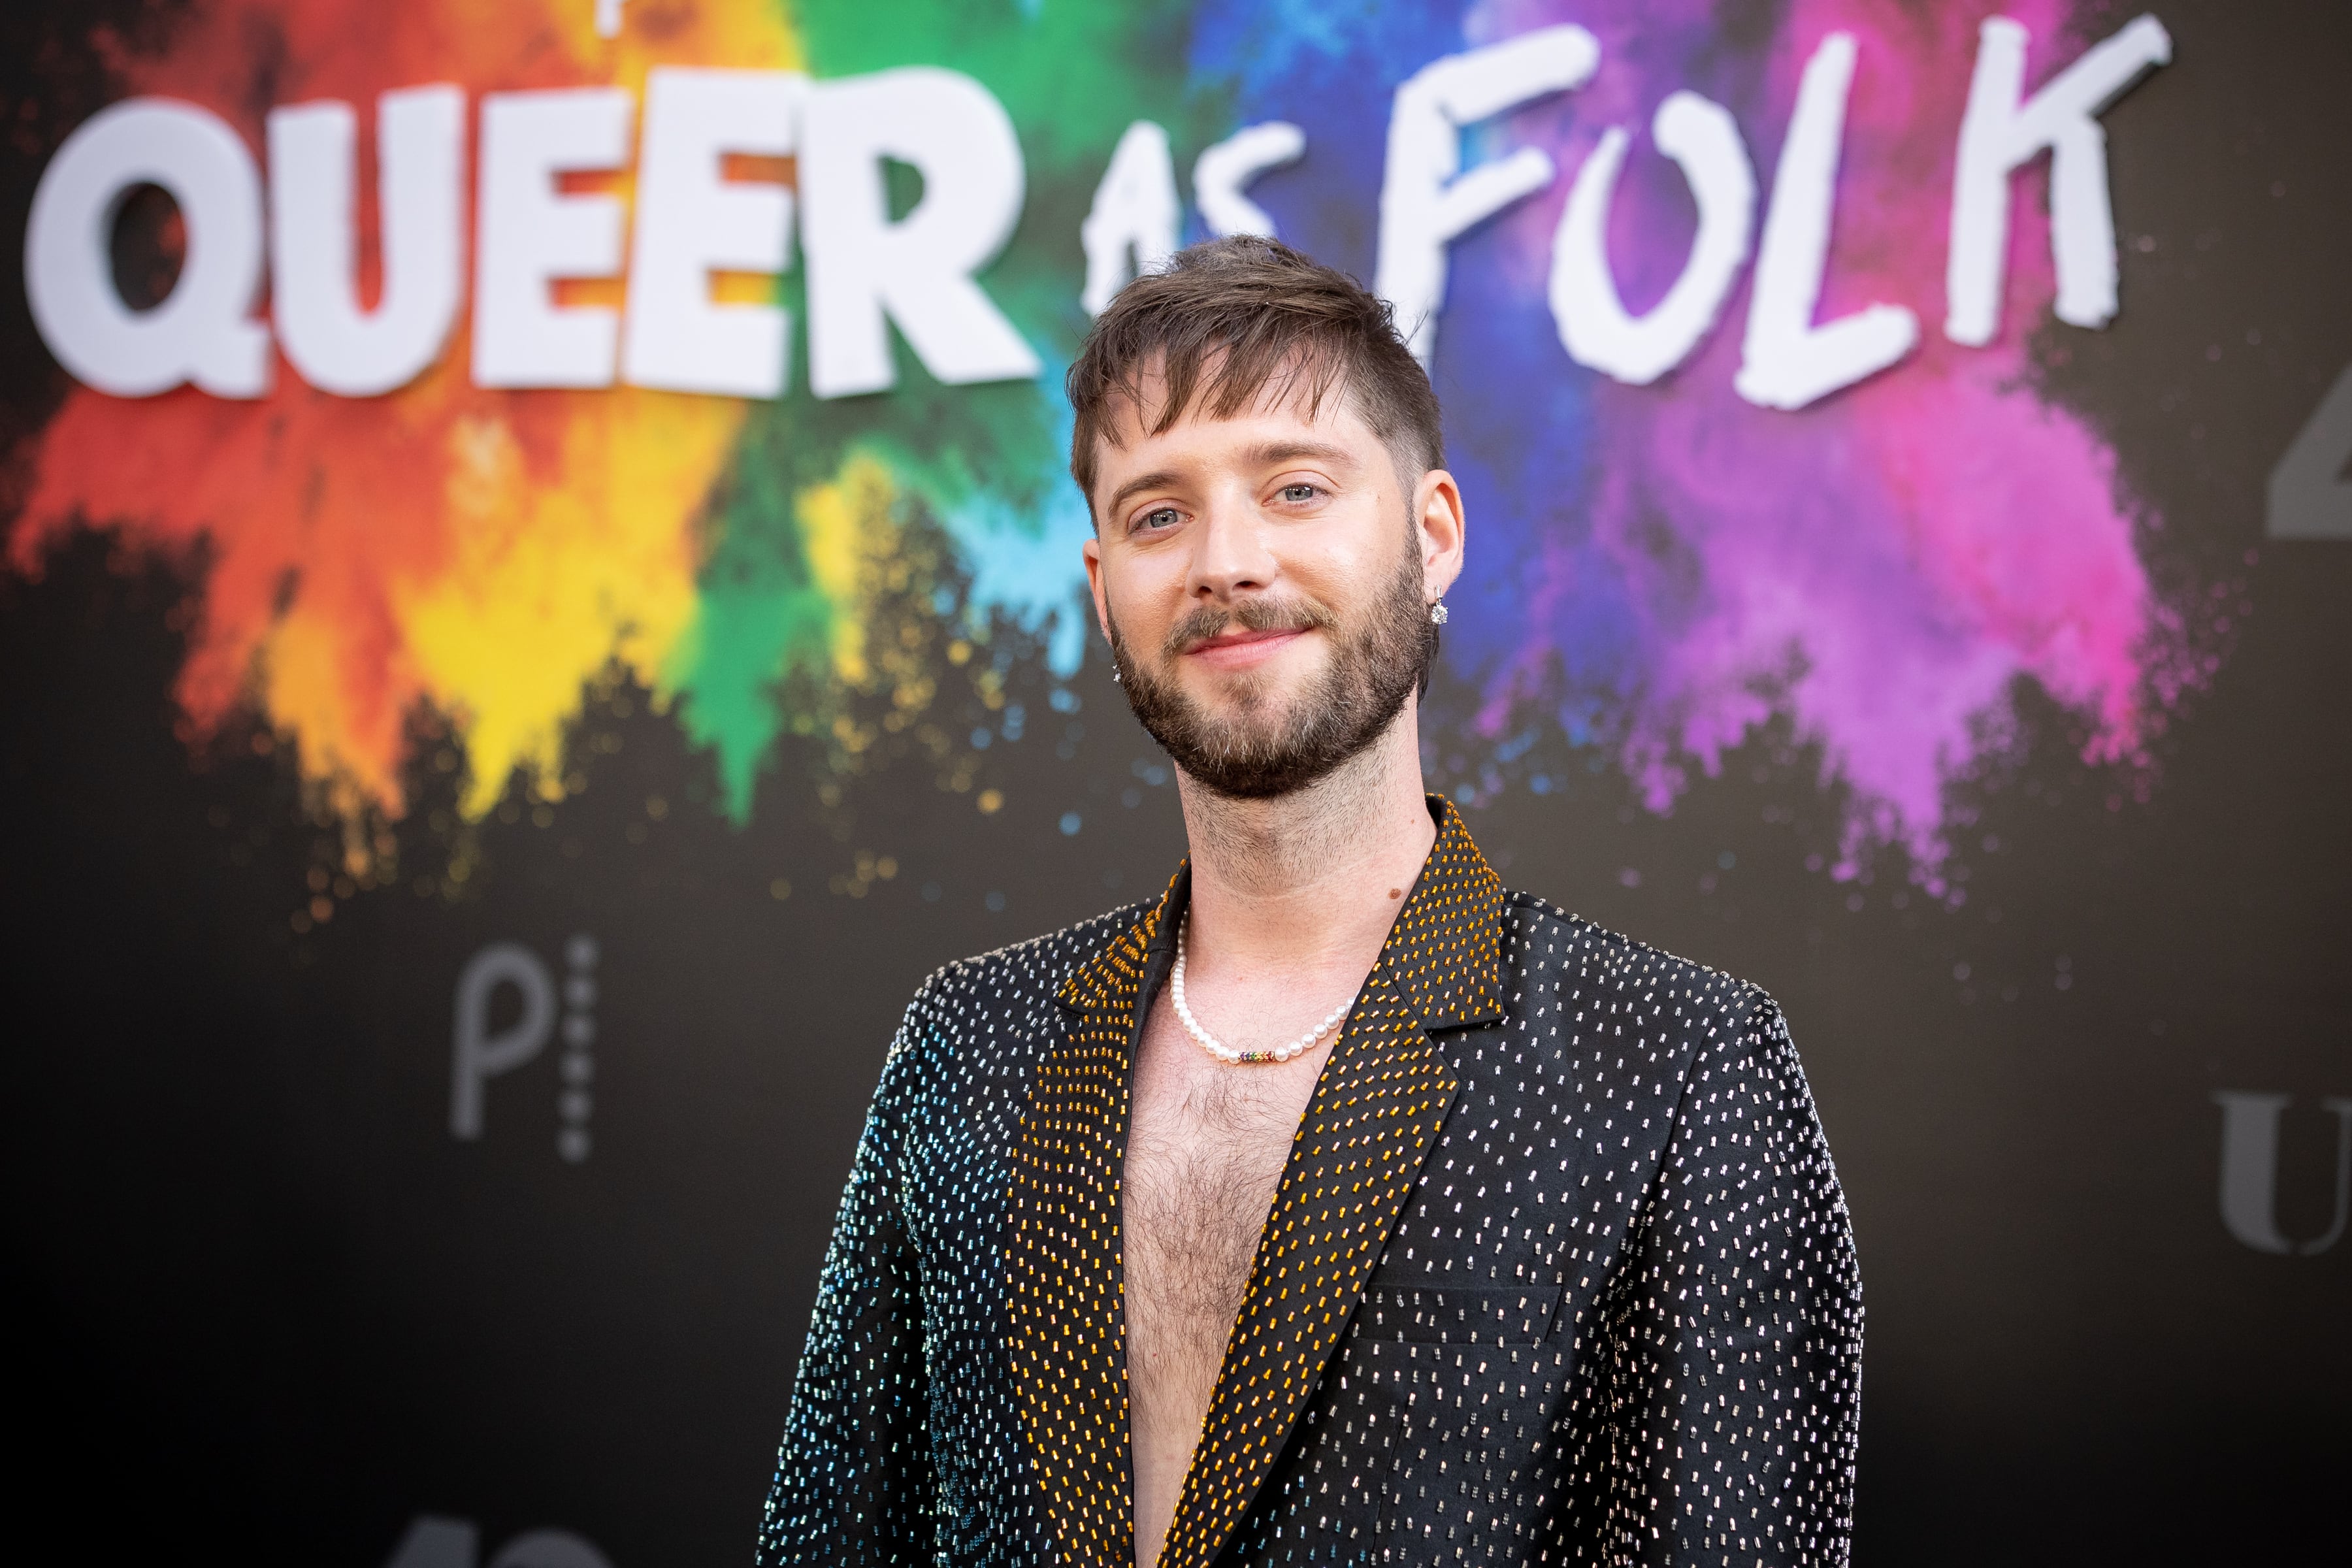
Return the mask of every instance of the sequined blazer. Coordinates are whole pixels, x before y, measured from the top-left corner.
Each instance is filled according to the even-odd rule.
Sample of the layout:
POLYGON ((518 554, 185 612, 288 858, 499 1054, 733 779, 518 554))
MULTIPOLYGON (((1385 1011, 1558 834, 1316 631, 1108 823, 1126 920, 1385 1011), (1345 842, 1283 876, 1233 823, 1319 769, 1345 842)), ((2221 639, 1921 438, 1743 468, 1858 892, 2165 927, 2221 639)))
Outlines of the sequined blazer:
MULTIPOLYGON (((1850 1220, 1804 1077, 1777 1005, 1758 988, 1618 936, 1500 884, 1451 805, 1433 796, 1440 835, 1314 1090, 1282 1175, 1162 1558, 1165 1568, 1228 1564, 1813 1563, 1848 1559, 1863 1317, 1850 1220)), ((760 1563, 1133 1564, 1119 1222, 1129 1064, 1148 1004, 1165 975, 1189 881, 1181 869, 1160 900, 940 970, 920 988, 889 1051, 830 1245, 759 1541, 760 1563)))

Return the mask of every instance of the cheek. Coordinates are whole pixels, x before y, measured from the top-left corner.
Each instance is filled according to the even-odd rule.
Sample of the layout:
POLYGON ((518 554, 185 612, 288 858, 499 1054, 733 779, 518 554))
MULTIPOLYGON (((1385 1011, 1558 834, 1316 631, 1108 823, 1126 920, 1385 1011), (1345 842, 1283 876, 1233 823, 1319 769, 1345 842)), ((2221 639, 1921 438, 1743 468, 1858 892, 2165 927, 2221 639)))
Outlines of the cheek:
POLYGON ((1105 552, 1101 568, 1103 590, 1111 613, 1130 644, 1156 639, 1181 610, 1184 595, 1184 566, 1172 552, 1105 552))
POLYGON ((1386 541, 1386 550, 1354 529, 1287 553, 1284 571, 1299 590, 1335 608, 1357 606, 1378 595, 1397 568, 1397 541, 1386 541))

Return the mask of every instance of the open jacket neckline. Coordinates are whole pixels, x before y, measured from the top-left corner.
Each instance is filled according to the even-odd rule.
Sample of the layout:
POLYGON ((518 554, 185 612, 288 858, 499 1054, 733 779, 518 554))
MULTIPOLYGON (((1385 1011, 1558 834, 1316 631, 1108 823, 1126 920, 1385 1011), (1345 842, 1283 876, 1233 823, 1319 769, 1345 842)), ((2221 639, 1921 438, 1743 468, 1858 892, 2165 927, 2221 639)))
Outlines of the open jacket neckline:
MULTIPOLYGON (((1205 1568, 1224 1547, 1271 1471, 1357 1308, 1460 1086, 1432 1032, 1499 1020, 1505 890, 1450 802, 1430 796, 1438 836, 1319 1076, 1279 1181, 1195 1453, 1160 1561, 1163 1568, 1205 1568)), ((1013 1160, 1006 1266, 1009 1353, 1023 1432, 1062 1559, 1091 1568, 1129 1568, 1135 1562, 1119 1205, 1132 1066, 1147 1008, 1166 973, 1191 881, 1181 864, 1160 900, 1059 988, 1065 1026, 1035 1067, 1013 1160)))

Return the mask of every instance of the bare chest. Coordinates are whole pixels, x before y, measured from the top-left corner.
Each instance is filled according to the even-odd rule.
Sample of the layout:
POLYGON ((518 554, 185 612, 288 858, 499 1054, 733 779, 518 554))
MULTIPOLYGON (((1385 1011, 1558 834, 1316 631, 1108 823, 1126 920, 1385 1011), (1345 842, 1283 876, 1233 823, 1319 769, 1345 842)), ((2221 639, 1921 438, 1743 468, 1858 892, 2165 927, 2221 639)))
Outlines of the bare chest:
POLYGON ((1163 1416, 1197 1433, 1244 1291, 1260 1237, 1324 1052, 1276 1066, 1233 1066, 1210 1059, 1182 1034, 1162 995, 1148 1019, 1134 1083, 1122 1198, 1130 1391, 1139 1422, 1155 1424, 1163 1416))

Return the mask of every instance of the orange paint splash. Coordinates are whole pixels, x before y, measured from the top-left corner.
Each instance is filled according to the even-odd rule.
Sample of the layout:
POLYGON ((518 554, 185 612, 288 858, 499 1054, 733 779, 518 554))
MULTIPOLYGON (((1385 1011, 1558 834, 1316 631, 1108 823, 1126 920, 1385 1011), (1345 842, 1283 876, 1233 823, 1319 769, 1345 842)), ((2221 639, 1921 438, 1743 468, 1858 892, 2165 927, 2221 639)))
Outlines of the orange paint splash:
MULTIPOLYGON (((207 571, 176 696, 201 738, 249 703, 292 745, 317 803, 341 818, 402 816, 406 724, 422 709, 448 715, 464 731, 472 773, 462 804, 475 816, 493 806, 518 769, 543 799, 560 794, 562 736, 586 683, 615 658, 647 686, 667 689, 670 653, 691 630, 701 509, 744 417, 740 402, 624 388, 583 393, 484 391, 468 382, 469 346, 461 327, 433 370, 390 396, 352 401, 314 391, 280 362, 272 393, 258 402, 224 402, 188 389, 137 401, 77 388, 38 442, 28 498, 9 546, 11 565, 31 575, 60 536, 77 526, 116 527, 130 544, 207 571)), ((220 0, 193 7, 157 55, 137 54, 111 37, 96 40, 131 93, 179 97, 219 113, 259 150, 268 108, 327 98, 351 101, 366 129, 382 91, 454 79, 473 92, 615 83, 638 90, 655 63, 798 68, 800 52, 777 13, 654 0, 630 5, 620 39, 597 39, 586 0, 552 7, 427 4, 329 7, 220 0)), ((373 168, 360 170, 363 300, 374 290, 373 168)))

